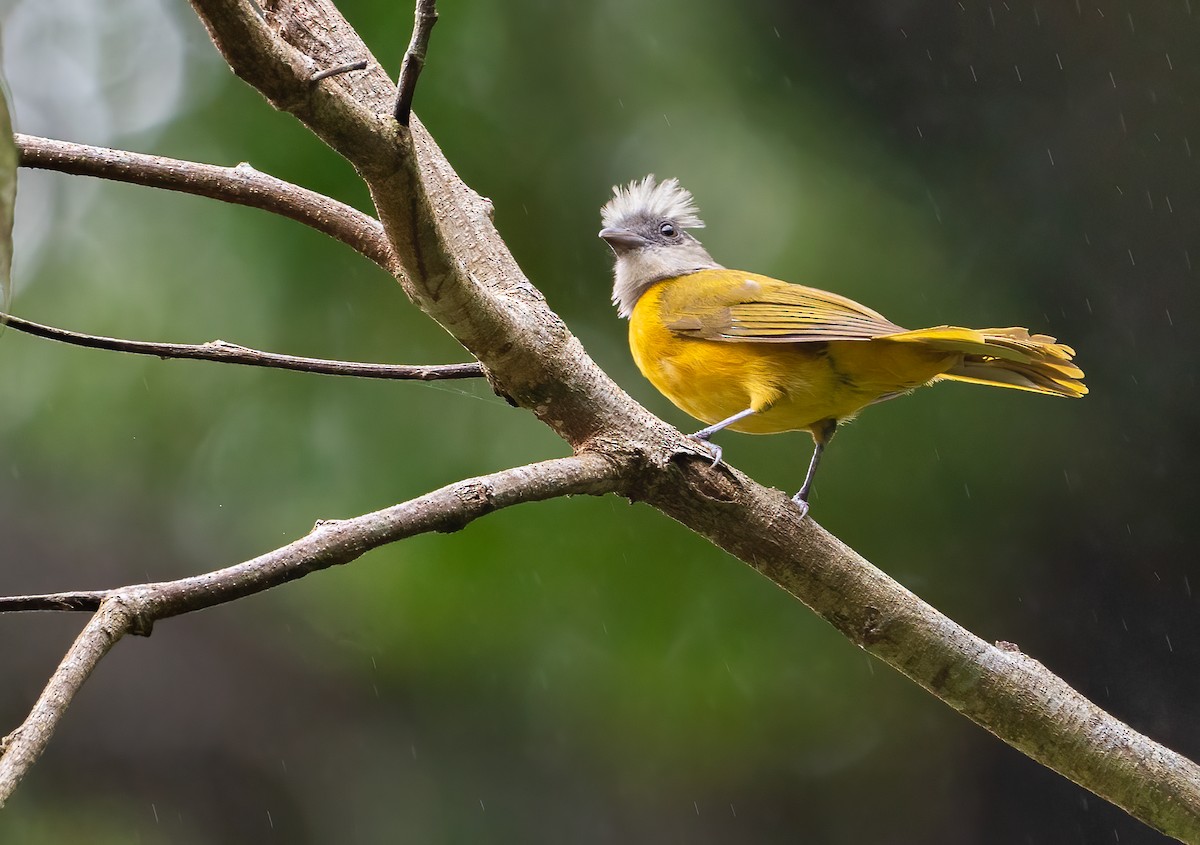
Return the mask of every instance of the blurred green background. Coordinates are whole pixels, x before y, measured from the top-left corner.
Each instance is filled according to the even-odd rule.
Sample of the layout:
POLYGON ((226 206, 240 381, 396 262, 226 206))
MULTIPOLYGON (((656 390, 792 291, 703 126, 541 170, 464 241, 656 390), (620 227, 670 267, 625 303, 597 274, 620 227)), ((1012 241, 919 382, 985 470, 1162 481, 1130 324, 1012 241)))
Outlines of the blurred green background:
MULTIPOLYGON (((650 173, 677 177, 694 192, 709 226, 702 239, 719 262, 849 294, 905 325, 1029 326, 1075 345, 1093 394, 1078 402, 949 384, 868 411, 834 441, 814 499, 814 517, 893 576, 982 637, 1014 641, 1117 716, 1189 756, 1200 756, 1197 522, 1189 522, 1200 455, 1196 398, 1200 21, 1187 3, 786 2, 446 0, 414 106, 467 182, 495 202, 497 224, 526 272, 608 373, 651 409, 685 429, 696 427, 637 374, 609 297, 610 254, 594 233, 611 185, 650 173)), ((124 641, 84 688, 46 754, 0 818, 0 841, 25 843, 476 842, 1152 843, 1162 837, 1003 745, 853 646, 769 582, 652 510, 611 497, 532 504, 491 516, 452 536, 419 537, 259 597, 159 625, 151 639, 124 641)), ((373 510, 465 477, 567 452, 549 430, 478 385, 382 383, 129 357, 62 346, 7 330, 0 340, 0 593, 52 591, 175 577, 238 562, 305 533, 314 521, 373 510)), ((15 313, 90 333, 184 342, 223 340, 300 355, 409 363, 464 361, 463 351, 372 265, 312 231, 264 213, 141 188, 23 170, 19 189, 15 313)), ((264 170, 369 209, 351 168, 233 77, 183 5, 153 0, 0 0, 6 67, 19 131, 264 170)), ((83 620, 75 615, 0 616, 3 731, 19 723, 83 620)), ((730 436, 725 458, 765 483, 794 490, 809 460, 808 436, 730 436)), ((345 0, 341 8, 394 72, 412 28, 409 4, 345 0)))

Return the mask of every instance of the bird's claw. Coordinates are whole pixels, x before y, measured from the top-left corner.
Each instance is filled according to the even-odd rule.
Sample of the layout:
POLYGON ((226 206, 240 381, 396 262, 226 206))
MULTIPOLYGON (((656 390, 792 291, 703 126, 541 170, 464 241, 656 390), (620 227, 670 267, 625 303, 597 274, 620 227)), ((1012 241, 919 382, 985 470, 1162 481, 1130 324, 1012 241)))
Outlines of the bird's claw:
POLYGON ((802 519, 808 515, 810 506, 807 500, 801 497, 801 493, 798 493, 792 497, 792 502, 800 509, 800 518, 802 519))
POLYGON ((722 464, 723 448, 717 444, 710 441, 706 438, 693 434, 687 436, 688 439, 704 447, 713 457, 711 468, 717 468, 722 464))

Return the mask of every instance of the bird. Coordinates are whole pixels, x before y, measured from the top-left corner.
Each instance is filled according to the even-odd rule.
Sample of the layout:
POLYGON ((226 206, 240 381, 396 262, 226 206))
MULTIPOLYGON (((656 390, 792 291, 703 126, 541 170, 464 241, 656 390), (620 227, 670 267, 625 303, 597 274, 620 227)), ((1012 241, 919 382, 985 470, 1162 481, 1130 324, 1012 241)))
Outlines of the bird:
POLYGON ((659 392, 706 427, 687 436, 706 449, 715 468, 722 463, 723 449, 710 438, 726 429, 755 435, 807 430, 815 444, 804 483, 791 500, 806 516, 817 467, 835 431, 865 408, 939 381, 961 381, 1071 398, 1089 393, 1071 347, 1021 327, 974 329, 943 325, 910 332, 873 310, 838 294, 745 271, 728 269, 716 262, 690 231, 705 227, 692 195, 674 177, 658 182, 652 174, 613 189, 613 197, 602 207, 600 236, 615 256, 612 300, 620 316, 629 320, 629 345, 637 367, 659 392))

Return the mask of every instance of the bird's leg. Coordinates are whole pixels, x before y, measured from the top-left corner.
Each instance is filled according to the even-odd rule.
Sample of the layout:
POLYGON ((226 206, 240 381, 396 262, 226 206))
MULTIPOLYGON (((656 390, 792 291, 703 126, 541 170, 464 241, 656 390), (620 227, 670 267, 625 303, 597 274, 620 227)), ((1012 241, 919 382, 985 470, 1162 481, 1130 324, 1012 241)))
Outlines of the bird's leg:
POLYGON ((813 453, 805 480, 800 490, 791 500, 800 508, 802 517, 808 513, 809 507, 808 501, 816 471, 825 448, 836 430, 837 420, 831 420, 822 421, 819 428, 815 428, 812 432, 815 444, 813 453))
POLYGON ((728 418, 689 435, 688 438, 704 444, 713 456, 712 468, 718 467, 722 462, 723 451, 720 446, 710 441, 711 436, 721 431, 730 425, 755 413, 757 409, 749 408, 728 418))

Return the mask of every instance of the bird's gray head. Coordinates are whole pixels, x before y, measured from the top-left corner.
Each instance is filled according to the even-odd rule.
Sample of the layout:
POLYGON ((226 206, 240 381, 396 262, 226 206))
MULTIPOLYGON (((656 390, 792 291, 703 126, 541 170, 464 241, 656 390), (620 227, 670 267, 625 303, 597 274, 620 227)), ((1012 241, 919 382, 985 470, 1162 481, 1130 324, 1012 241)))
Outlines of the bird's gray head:
POLYGON ((612 247, 615 257, 613 301, 622 317, 629 317, 639 297, 655 282, 700 270, 719 268, 701 244, 685 230, 704 227, 691 194, 672 177, 658 184, 652 174, 631 183, 627 187, 615 186, 613 198, 602 208, 603 228, 598 235, 612 247))

